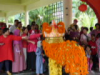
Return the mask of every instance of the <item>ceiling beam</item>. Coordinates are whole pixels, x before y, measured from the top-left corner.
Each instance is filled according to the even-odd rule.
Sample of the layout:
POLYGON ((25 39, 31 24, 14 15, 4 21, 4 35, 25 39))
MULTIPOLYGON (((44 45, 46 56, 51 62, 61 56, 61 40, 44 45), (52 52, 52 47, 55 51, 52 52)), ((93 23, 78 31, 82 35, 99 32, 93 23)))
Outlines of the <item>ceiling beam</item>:
POLYGON ((7 12, 6 16, 7 14, 7 17, 13 16, 24 12, 26 11, 9 11, 11 12, 7 12))
POLYGON ((21 3, 21 0, 0 0, 0 4, 17 4, 21 3))
MULTIPOLYGON (((14 4, 12 5, 12 4, 0 4, 0 10, 2 13, 0 13, 0 18, 2 16, 2 17, 5 17, 5 13, 5 12, 7 17, 12 16, 17 14, 25 12, 25 11, 29 11, 30 10, 36 9, 40 7, 42 7, 59 1, 62 1, 62 0, 48 0, 48 1, 47 0, 22 0, 22 1, 20 0, 22 4, 14 4), (3 13, 3 10, 5 13, 3 13)), ((15 1, 15 0, 12 1, 15 1)), ((0 0, 1 1, 1 0, 0 0)), ((5 0, 4 1, 5 1, 5 0)), ((11 0, 10 0, 11 1, 11 0)), ((18 0, 19 1, 19 0, 18 0)))
POLYGON ((23 5, 9 5, 5 4, 7 5, 0 4, 0 11, 6 11, 4 10, 9 11, 21 10, 24 10, 25 9, 23 5))
POLYGON ((28 5, 34 3, 38 1, 41 1, 39 0, 21 0, 21 4, 24 5, 28 5))
POLYGON ((27 6, 26 10, 30 10, 37 9, 37 8, 45 6, 59 1, 63 1, 61 0, 47 0, 49 1, 45 0, 40 0, 36 2, 27 6))
POLYGON ((6 13, 2 12, 0 12, 0 17, 5 17, 6 15, 6 13))

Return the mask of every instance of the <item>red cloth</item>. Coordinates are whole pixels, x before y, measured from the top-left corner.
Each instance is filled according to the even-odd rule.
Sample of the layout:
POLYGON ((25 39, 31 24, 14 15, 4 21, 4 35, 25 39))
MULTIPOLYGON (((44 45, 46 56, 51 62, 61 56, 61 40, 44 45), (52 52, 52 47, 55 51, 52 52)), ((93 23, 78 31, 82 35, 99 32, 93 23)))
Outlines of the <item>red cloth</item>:
POLYGON ((38 39, 40 36, 40 34, 33 34, 35 35, 30 35, 29 40, 35 42, 35 44, 29 43, 28 46, 28 52, 36 52, 37 45, 38 39))
POLYGON ((23 39, 19 36, 9 35, 6 39, 3 35, 1 36, 0 37, 0 43, 4 43, 4 45, 0 46, 0 62, 2 62, 6 60, 9 60, 14 61, 13 49, 12 45, 13 46, 12 42, 13 44, 13 40, 19 40, 23 39))
POLYGON ((31 35, 32 30, 30 30, 29 32, 31 35))
POLYGON ((3 27, 0 29, 5 29, 7 27, 3 27))
POLYGON ((35 30, 35 33, 40 33, 40 30, 35 30))
POLYGON ((89 41, 89 43, 88 43, 91 47, 92 54, 91 52, 92 56, 93 55, 97 54, 97 46, 95 41, 93 42, 94 41, 89 41))
MULTIPOLYGON (((35 33, 40 33, 40 30, 35 30, 34 29, 35 33)), ((33 30, 30 30, 29 33, 31 34, 33 30)))
MULTIPOLYGON (((23 48, 28 48, 28 42, 25 40, 22 41, 23 48)), ((23 34, 22 36, 27 36, 27 34, 23 34)))

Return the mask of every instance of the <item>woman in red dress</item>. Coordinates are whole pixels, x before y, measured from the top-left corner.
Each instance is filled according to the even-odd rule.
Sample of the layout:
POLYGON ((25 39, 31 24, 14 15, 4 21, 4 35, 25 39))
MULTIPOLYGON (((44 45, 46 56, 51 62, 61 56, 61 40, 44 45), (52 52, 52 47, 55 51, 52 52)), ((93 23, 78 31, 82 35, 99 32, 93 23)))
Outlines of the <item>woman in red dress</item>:
POLYGON ((12 61, 13 62, 14 61, 13 48, 12 46, 13 40, 18 40, 27 39, 27 37, 22 37, 18 36, 10 35, 9 30, 10 29, 6 28, 3 30, 3 34, 4 35, 0 36, 0 70, 1 70, 4 63, 5 62, 6 71, 8 75, 12 75, 11 74, 9 71, 9 62, 12 61))

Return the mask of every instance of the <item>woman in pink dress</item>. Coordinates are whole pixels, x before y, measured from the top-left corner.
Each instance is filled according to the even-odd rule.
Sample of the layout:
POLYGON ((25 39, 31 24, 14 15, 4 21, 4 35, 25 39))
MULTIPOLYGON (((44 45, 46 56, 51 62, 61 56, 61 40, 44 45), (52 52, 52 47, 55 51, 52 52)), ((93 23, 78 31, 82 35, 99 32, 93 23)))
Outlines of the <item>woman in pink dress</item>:
MULTIPOLYGON (((12 72, 17 73, 22 72, 20 71, 26 70, 26 66, 25 59, 22 47, 22 41, 14 41, 13 45, 14 51, 14 62, 12 64, 12 72)), ((14 32, 14 35, 19 36, 20 36, 20 32, 17 28, 14 32)))

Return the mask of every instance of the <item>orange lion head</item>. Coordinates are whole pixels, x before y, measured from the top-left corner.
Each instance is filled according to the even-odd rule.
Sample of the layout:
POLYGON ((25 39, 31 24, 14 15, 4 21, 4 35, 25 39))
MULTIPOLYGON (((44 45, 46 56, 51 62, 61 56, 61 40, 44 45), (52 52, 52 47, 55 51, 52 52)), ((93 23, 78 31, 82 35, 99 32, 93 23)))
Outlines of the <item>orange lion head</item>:
POLYGON ((63 22, 59 22, 57 25, 55 22, 54 20, 50 26, 48 23, 43 23, 43 32, 42 30, 44 37, 60 37, 64 35, 65 31, 65 24, 63 22))

